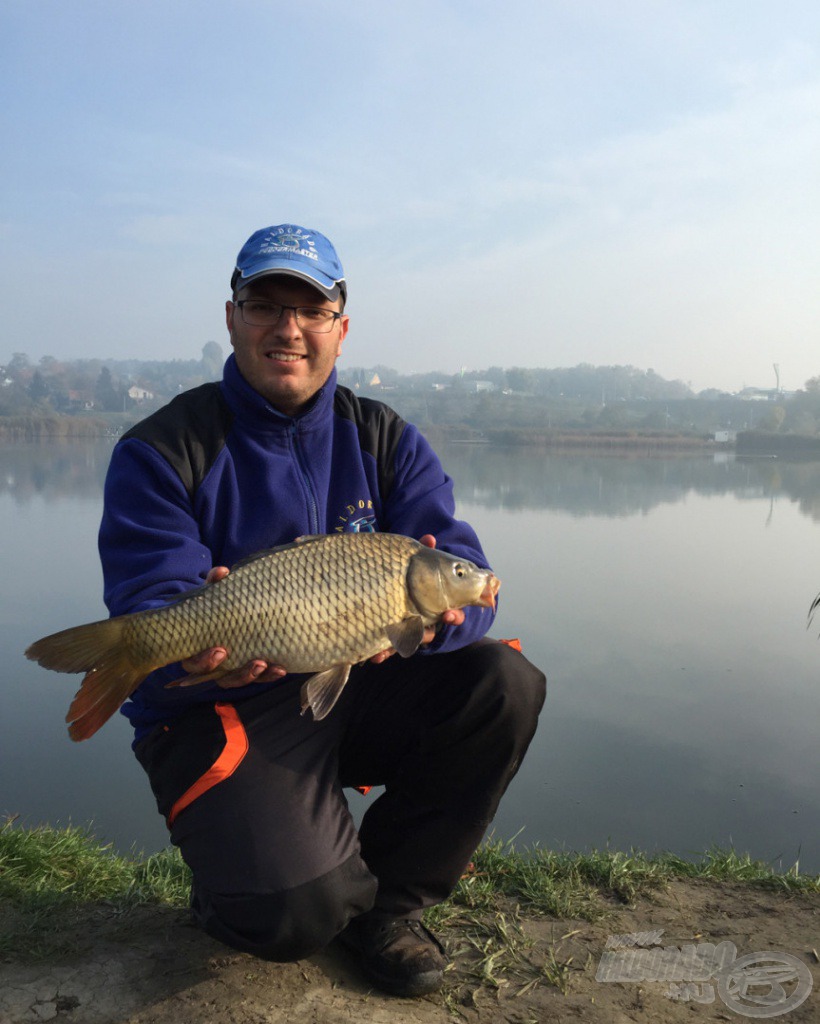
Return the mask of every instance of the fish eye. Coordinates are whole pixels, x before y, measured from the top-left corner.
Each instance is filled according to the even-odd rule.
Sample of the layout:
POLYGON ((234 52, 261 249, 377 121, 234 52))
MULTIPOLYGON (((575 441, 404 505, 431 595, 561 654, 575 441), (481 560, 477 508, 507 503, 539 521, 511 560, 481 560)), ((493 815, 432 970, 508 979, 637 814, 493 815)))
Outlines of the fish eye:
POLYGON ((465 570, 464 566, 460 563, 455 563, 453 566, 453 570, 454 574, 460 578, 465 576, 465 570))

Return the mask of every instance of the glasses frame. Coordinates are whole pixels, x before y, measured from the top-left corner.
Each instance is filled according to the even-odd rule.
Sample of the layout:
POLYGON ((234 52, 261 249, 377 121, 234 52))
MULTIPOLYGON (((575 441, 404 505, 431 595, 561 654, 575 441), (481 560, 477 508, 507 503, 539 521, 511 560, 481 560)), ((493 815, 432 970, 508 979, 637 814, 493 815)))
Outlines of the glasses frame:
POLYGON ((277 326, 285 312, 289 310, 293 310, 298 326, 303 330, 312 333, 330 333, 336 321, 340 320, 344 316, 341 312, 333 310, 322 310, 330 315, 327 328, 317 329, 315 327, 305 326, 299 315, 300 310, 309 309, 323 309, 320 307, 309 305, 293 306, 261 299, 245 299, 234 301, 234 305, 239 308, 243 322, 248 326, 267 327, 277 326), (266 302, 270 305, 280 307, 280 314, 276 319, 264 324, 257 323, 255 324, 246 319, 244 307, 247 302, 266 302))

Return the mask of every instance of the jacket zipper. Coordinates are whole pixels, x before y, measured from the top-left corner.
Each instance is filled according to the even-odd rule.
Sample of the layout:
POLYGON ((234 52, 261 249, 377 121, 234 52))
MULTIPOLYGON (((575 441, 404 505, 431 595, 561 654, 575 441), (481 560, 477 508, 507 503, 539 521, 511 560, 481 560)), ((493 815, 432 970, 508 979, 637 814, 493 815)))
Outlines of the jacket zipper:
POLYGON ((302 454, 297 423, 293 422, 291 426, 292 445, 296 460, 297 467, 302 478, 308 497, 308 512, 311 534, 317 534, 321 532, 319 524, 318 503, 312 481, 302 454))

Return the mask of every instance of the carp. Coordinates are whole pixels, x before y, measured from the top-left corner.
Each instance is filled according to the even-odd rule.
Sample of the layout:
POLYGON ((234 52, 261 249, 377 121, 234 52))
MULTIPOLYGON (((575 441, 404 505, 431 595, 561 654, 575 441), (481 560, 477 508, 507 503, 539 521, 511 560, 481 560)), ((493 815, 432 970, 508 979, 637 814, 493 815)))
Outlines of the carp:
POLYGON ((185 677, 185 683, 214 681, 257 658, 296 673, 313 673, 301 688, 302 712, 310 708, 316 720, 328 715, 348 679, 351 667, 391 647, 402 657, 410 657, 420 646, 425 628, 436 625, 445 610, 473 605, 493 608, 500 583, 492 571, 399 534, 353 533, 304 537, 292 543, 272 548, 237 563, 226 578, 188 592, 164 606, 73 627, 35 641, 25 652, 28 658, 54 671, 87 673, 66 715, 70 737, 77 742, 91 737, 154 670, 190 657, 215 645, 227 648, 228 656, 214 671, 185 677))

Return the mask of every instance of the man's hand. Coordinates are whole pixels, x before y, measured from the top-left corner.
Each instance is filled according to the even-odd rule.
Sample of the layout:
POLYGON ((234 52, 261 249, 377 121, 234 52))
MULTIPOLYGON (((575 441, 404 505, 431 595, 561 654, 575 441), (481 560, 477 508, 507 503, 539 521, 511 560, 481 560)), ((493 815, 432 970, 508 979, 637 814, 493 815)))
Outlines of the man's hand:
MULTIPOLYGON (((448 609, 441 615, 441 621, 448 625, 460 625, 464 622, 465 614, 463 609, 448 609)), ((378 664, 395 654, 395 650, 391 647, 374 656, 370 660, 373 664, 378 664)), ((429 644, 434 639, 436 632, 435 627, 427 627, 423 635, 422 644, 429 644)), ((420 538, 420 543, 431 548, 436 548, 436 538, 428 533, 420 538)))
MULTIPOLYGON (((216 680, 218 686, 226 689, 242 687, 251 683, 260 683, 271 682, 283 677, 287 671, 281 666, 272 664, 260 659, 256 659, 216 680)), ((181 662, 182 668, 190 675, 205 674, 214 670, 224 661, 228 654, 227 648, 215 646, 181 662)), ((214 583, 226 577, 230 570, 225 565, 211 568, 206 578, 206 585, 214 583)), ((197 685, 197 680, 189 681, 183 678, 169 685, 181 687, 197 685)))

